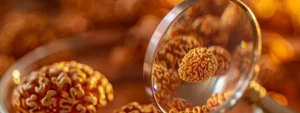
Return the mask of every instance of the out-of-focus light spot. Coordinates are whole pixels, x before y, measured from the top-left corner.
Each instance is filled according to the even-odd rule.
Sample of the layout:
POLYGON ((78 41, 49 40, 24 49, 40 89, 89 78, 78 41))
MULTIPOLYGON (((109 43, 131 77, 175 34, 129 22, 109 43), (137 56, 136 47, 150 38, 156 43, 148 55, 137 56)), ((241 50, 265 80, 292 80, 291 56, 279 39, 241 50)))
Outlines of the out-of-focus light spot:
POLYGON ((15 84, 19 84, 20 82, 20 78, 13 78, 13 80, 15 84))
POLYGON ((19 78, 20 76, 20 72, 18 70, 14 70, 13 73, 13 77, 15 78, 19 78))
POLYGON ((214 91, 215 93, 224 91, 224 90, 226 86, 227 77, 225 76, 217 79, 215 84, 214 91))
POLYGON ((299 8, 300 4, 300 1, 298 0, 284 0, 283 2, 285 3, 286 7, 288 10, 288 12, 293 14, 300 15, 300 6, 299 8))
POLYGON ((276 12, 278 8, 278 1, 276 0, 251 0, 251 3, 249 5, 252 7, 253 11, 257 17, 258 18, 267 20, 265 19, 267 19, 271 18, 276 12))
POLYGON ((255 65, 255 72, 259 72, 260 68, 259 65, 255 65))
POLYGON ((288 101, 286 97, 283 95, 279 93, 273 92, 268 92, 269 95, 276 101, 280 104, 286 106, 288 105, 288 101))
POLYGON ((273 61, 276 61, 274 62, 278 63, 290 60, 294 58, 295 54, 294 50, 291 44, 280 36, 279 34, 273 34, 272 38, 273 39, 269 41, 270 51, 270 55, 273 61))
POLYGON ((157 89, 157 85, 155 84, 153 88, 153 89, 155 92, 159 89, 157 89))
POLYGON ((246 48, 246 42, 245 41, 241 41, 241 46, 242 48, 246 48))
POLYGON ((157 89, 158 91, 157 86, 156 79, 154 79, 153 82, 154 86, 153 84, 153 89, 156 93, 157 89))
POLYGON ((20 82, 20 72, 18 70, 14 70, 12 74, 13 76, 13 80, 15 84, 19 84, 20 82))

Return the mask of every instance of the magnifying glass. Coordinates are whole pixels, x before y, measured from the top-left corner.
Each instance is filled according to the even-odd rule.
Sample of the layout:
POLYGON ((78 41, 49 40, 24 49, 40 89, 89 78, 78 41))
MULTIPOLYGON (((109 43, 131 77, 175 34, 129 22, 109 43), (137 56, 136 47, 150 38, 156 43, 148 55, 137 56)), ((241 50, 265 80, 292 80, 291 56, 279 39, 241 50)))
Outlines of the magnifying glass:
POLYGON ((168 13, 159 25, 154 33, 148 46, 144 64, 144 77, 147 82, 146 90, 162 112, 176 112, 189 110, 192 111, 223 112, 232 108, 240 101, 248 100, 251 103, 255 104, 266 112, 277 113, 294 113, 294 111, 275 102, 270 97, 266 95, 266 90, 258 84, 253 81, 259 70, 259 66, 256 64, 259 59, 261 51, 261 37, 259 25, 254 15, 248 7, 242 2, 238 0, 185 0, 168 13))

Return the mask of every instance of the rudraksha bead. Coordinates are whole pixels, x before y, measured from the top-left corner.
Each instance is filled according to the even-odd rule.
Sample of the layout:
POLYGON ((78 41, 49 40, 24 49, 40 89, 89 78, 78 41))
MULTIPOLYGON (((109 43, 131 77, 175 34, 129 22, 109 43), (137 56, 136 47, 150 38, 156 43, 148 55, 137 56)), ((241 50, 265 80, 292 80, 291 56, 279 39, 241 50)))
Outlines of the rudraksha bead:
POLYGON ((214 75, 218 67, 218 64, 217 59, 213 53, 209 49, 205 48, 199 48, 201 47, 190 50, 184 57, 185 58, 183 58, 178 71, 181 79, 187 82, 201 82, 208 79, 209 77, 214 75))
POLYGON ((48 113, 75 113, 73 112, 82 113, 96 113, 96 109, 105 106, 109 102, 113 100, 113 90, 112 86, 109 82, 106 77, 99 72, 95 71, 90 67, 86 65, 72 61, 70 62, 61 62, 50 65, 45 66, 36 71, 31 72, 18 86, 14 89, 12 97, 12 104, 15 109, 17 113, 37 113, 41 112, 48 113))

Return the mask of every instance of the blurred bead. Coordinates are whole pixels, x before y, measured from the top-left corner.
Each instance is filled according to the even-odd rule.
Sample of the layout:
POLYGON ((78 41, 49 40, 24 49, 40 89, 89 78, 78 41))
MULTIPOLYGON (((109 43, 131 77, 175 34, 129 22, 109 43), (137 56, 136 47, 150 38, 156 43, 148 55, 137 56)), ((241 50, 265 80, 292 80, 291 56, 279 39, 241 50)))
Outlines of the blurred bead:
POLYGON ((120 111, 114 112, 117 113, 130 113, 128 112, 141 113, 142 111, 142 107, 139 103, 135 102, 131 102, 133 103, 129 103, 129 104, 122 107, 120 111))
POLYGON ((39 39, 41 35, 41 34, 38 33, 34 31, 26 31, 25 29, 24 34, 21 34, 17 35, 14 41, 13 46, 14 44, 13 51, 13 55, 18 58, 19 58, 32 50, 33 50, 39 46, 40 45, 39 43, 39 39))
MULTIPOLYGON (((285 6, 285 10, 284 8, 283 10, 288 13, 291 18, 291 23, 293 27, 293 30, 294 34, 299 35, 300 33, 300 6, 299 8, 300 4, 300 1, 296 0, 284 0, 282 1, 284 6, 285 6)), ((286 19, 285 21, 287 21, 286 19)))
MULTIPOLYGON (((268 40, 268 41, 272 43, 272 41, 276 41, 277 40, 278 43, 279 40, 278 46, 280 46, 276 48, 280 48, 282 49, 276 49, 279 50, 277 54, 273 51, 275 49, 271 49, 269 50, 273 52, 269 52, 273 54, 272 59, 277 61, 277 63, 290 63, 295 62, 295 63, 300 61, 300 43, 300 37, 295 35, 282 35, 282 39, 273 39, 272 38, 268 40), (279 55, 282 57, 279 57, 278 53, 280 53, 280 51, 281 51, 287 55, 279 55), (285 48, 282 48, 283 46, 285 48), (286 57, 283 57, 284 56, 286 57)), ((274 46, 276 44, 275 42, 274 46)), ((272 48, 274 48, 273 45, 272 48)), ((266 43, 265 45, 267 45, 266 43)))
POLYGON ((150 7, 147 0, 129 0, 131 1, 125 0, 113 0, 115 1, 107 0, 96 0, 94 4, 90 7, 94 7, 94 12, 91 17, 94 22, 98 24, 105 24, 116 23, 120 24, 129 25, 136 23, 136 21, 141 14, 150 13, 148 12, 147 11, 148 7, 150 7), (144 5, 147 4, 146 6, 144 5))
MULTIPOLYGON (((284 66, 286 67, 293 68, 297 71, 292 72, 286 71, 288 72, 288 76, 289 76, 291 77, 286 77, 287 80, 286 81, 283 87, 284 88, 282 92, 279 93, 282 93, 288 100, 288 107, 290 107, 295 110, 299 111, 300 110, 298 106, 300 105, 299 101, 300 99, 299 94, 300 96, 300 91, 298 90, 300 87, 299 88, 299 83, 297 83, 295 78, 291 76, 295 76, 295 74, 293 74, 299 72, 299 64, 296 64, 296 67, 295 65, 291 67, 290 67, 286 65, 284 66)), ((290 65, 294 63, 289 63, 291 64, 287 64, 290 65)))
POLYGON ((194 30, 198 32, 200 35, 209 36, 218 34, 220 26, 219 23, 219 19, 211 15, 207 15, 209 16, 205 16, 204 18, 200 17, 196 18, 197 19, 193 22, 193 26, 192 24, 194 30))
POLYGON ((120 18, 122 20, 136 20, 140 14, 141 12, 141 10, 145 4, 146 1, 144 0, 116 0, 116 2, 114 6, 114 12, 117 18, 120 18))
MULTIPOLYGON (((230 62, 232 63, 231 65, 233 68, 233 76, 232 80, 238 80, 245 74, 243 73, 247 73, 246 70, 247 70, 252 66, 251 62, 252 64, 253 55, 252 57, 252 52, 253 48, 251 47, 244 48, 238 47, 237 47, 232 56, 232 59, 234 59, 234 62, 230 62)), ((237 84, 230 84, 231 86, 229 87, 233 88, 237 86, 234 86, 237 84)), ((254 45, 250 43, 246 44, 251 46, 254 45)))
POLYGON ((234 3, 229 3, 222 15, 220 21, 220 26, 221 32, 223 37, 230 37, 229 40, 229 42, 238 42, 238 43, 243 40, 252 40, 252 26, 251 26, 249 18, 240 6, 239 6, 234 3), (233 40, 235 41, 230 41, 233 40))
POLYGON ((1 21, 2 19, 5 14, 9 9, 10 8, 12 7, 10 7, 11 1, 9 0, 2 0, 0 6, 1 7, 0 12, 0 16, 1 20, 0 18, 1 21))
POLYGON ((212 110, 218 109, 217 108, 217 107, 223 104, 224 104, 224 103, 229 97, 231 93, 230 91, 226 91, 224 94, 224 92, 218 93, 213 94, 207 101, 207 107, 211 109, 212 110))
POLYGON ((163 7, 173 8, 179 4, 180 3, 184 1, 185 0, 159 0, 160 4, 162 4, 163 7))
POLYGON ((177 98, 173 98, 170 102, 169 101, 166 108, 170 110, 168 111, 172 111, 172 109, 176 109, 178 111, 182 111, 186 109, 187 108, 191 107, 191 104, 186 101, 182 100, 184 99, 179 98, 175 97, 177 98))
POLYGON ((128 104, 120 108, 122 109, 114 111, 114 113, 161 113, 153 104, 143 105, 141 105, 137 102, 132 102, 128 104))
POLYGON ((13 57, 5 55, 6 54, 0 54, 0 63, 1 61, 0 66, 0 78, 4 73, 5 75, 5 73, 10 66, 15 62, 15 59, 13 57))
POLYGON ((211 111, 209 107, 205 105, 201 106, 203 107, 199 106, 196 106, 192 108, 187 108, 184 110, 178 110, 174 108, 170 110, 169 109, 169 113, 210 113, 210 111, 211 111))
POLYGON ((109 61, 113 66, 114 64, 115 68, 123 68, 127 66, 132 64, 134 61, 133 51, 130 48, 121 46, 120 47, 116 47, 112 49, 109 55, 109 61))
POLYGON ((268 27, 277 32, 286 33, 290 33, 288 34, 292 33, 293 30, 291 21, 290 17, 291 16, 281 11, 277 11, 272 17, 268 19, 267 23, 268 27))
POLYGON ((202 82, 206 80, 210 77, 214 75, 218 67, 218 63, 216 58, 214 54, 210 50, 206 48, 202 48, 198 47, 189 51, 184 57, 182 60, 182 61, 179 66, 178 72, 181 79, 187 82, 202 82))
POLYGON ((253 11, 255 15, 258 19, 268 20, 269 19, 276 13, 278 6, 278 0, 249 0, 249 2, 247 2, 249 6, 250 6, 253 11))
POLYGON ((66 10, 62 12, 55 18, 54 26, 55 25, 57 32, 59 36, 65 38, 63 37, 70 36, 78 34, 85 32, 89 29, 90 25, 89 20, 81 13, 77 11, 73 10, 66 10))
POLYGON ((167 32, 167 36, 170 37, 174 37, 182 35, 195 35, 196 37, 197 33, 193 28, 194 27, 195 29, 202 25, 203 21, 200 20, 200 19, 196 22, 195 22, 194 26, 192 22, 193 21, 179 21, 173 24, 169 29, 171 29, 167 32))
POLYGON ((284 2, 282 4, 284 5, 286 9, 285 8, 286 12, 290 13, 290 15, 300 15, 300 6, 299 8, 300 4, 300 1, 294 0, 285 0, 281 1, 284 2))
POLYGON ((44 32, 44 36, 40 37, 39 39, 39 43, 40 45, 44 45, 49 43, 58 39, 57 35, 54 30, 50 29, 44 32))
POLYGON ((0 41, 0 46, 2 46, 2 48, 0 48, 0 52, 8 53, 12 53, 14 56, 18 58, 22 56, 28 52, 43 44, 48 43, 44 41, 51 41, 55 39, 56 38, 46 18, 42 14, 33 12, 34 13, 30 13, 21 11, 14 11, 9 13, 6 17, 4 21, 4 25, 0 32, 1 32, 0 39, 4 41, 0 41))
POLYGON ((150 9, 150 12, 147 11, 147 12, 143 14, 150 14, 155 15, 160 18, 160 22, 170 11, 170 9, 164 7, 160 8, 156 8, 156 6, 154 9, 150 9))
POLYGON ((105 26, 102 28, 98 28, 95 30, 90 31, 81 35, 84 39, 85 38, 88 43, 95 44, 95 43, 105 45, 109 45, 119 43, 123 41, 124 41, 127 31, 128 27, 113 25, 108 25, 110 26, 105 26))
MULTIPOLYGON (((208 39, 209 38, 209 44, 214 45, 224 46, 224 47, 228 45, 229 41, 230 41, 229 38, 228 34, 225 33, 221 33, 216 36, 210 37, 206 38, 208 39)), ((206 39, 205 41, 207 41, 206 39)))
POLYGON ((153 104, 149 104, 147 105, 143 105, 143 109, 142 112, 145 113, 161 113, 161 111, 153 104))
POLYGON ((187 9, 186 13, 185 14, 186 18, 190 20, 194 20, 196 18, 200 16, 205 16, 203 15, 211 14, 211 10, 212 11, 210 7, 211 5, 209 1, 211 0, 204 0, 200 2, 199 2, 191 7, 192 8, 187 9))
POLYGON ((212 15, 217 16, 219 17, 223 12, 226 7, 229 3, 229 1, 227 0, 202 0, 202 1, 194 5, 189 9, 187 11, 185 15, 188 17, 186 18, 193 20, 198 17, 202 17, 208 15, 212 15))
POLYGON ((293 47, 290 42, 283 38, 280 34, 274 32, 269 34, 268 35, 269 39, 266 44, 267 45, 269 49, 269 53, 273 61, 275 61, 277 63, 282 63, 290 61, 295 57, 295 51, 293 47))
POLYGON ((170 109, 168 113, 178 113, 179 111, 174 108, 171 109, 171 111, 170 109))
POLYGON ((158 17, 154 15, 146 15, 142 17, 137 21, 137 23, 131 28, 130 29, 130 35, 131 33, 134 37, 133 38, 139 39, 150 40, 150 39, 156 28, 160 22, 161 18, 158 17))
POLYGON ((229 71, 231 59, 231 55, 230 54, 226 49, 221 46, 212 46, 208 48, 209 50, 213 52, 218 62, 218 68, 216 72, 216 75, 223 75, 227 73, 229 71))
POLYGON ((242 11, 241 11, 240 7, 233 3, 230 3, 224 11, 222 15, 220 20, 220 24, 221 24, 223 28, 229 29, 233 29, 237 27, 241 26, 241 25, 245 19, 246 18, 242 11))
POLYGON ((224 12, 225 8, 229 5, 230 1, 226 0, 208 0, 210 3, 210 7, 213 12, 214 15, 219 16, 224 12))
POLYGON ((259 61, 258 64, 260 66, 260 70, 258 76, 257 74, 257 79, 260 84, 268 90, 273 91, 278 91, 282 90, 283 86, 281 83, 283 83, 282 81, 284 80, 285 74, 286 74, 284 69, 279 65, 274 62, 270 57, 266 56, 262 56, 259 61))
POLYGON ((16 32, 18 32, 22 29, 23 29, 24 24, 26 24, 26 21, 23 16, 25 16, 15 12, 12 12, 8 15, 6 15, 3 21, 3 24, 0 35, 0 52, 3 53, 10 54, 12 53, 13 43, 15 38, 16 32))
POLYGON ((300 15, 292 15, 291 19, 292 27, 293 25, 293 30, 294 34, 298 35, 299 37, 300 33, 300 15))
POLYGON ((181 81, 176 71, 176 70, 166 68, 166 67, 159 63, 155 62, 152 69, 152 74, 154 81, 154 87, 155 93, 154 91, 154 96, 158 102, 165 104, 168 104, 168 100, 174 96, 175 90, 180 86, 181 82, 181 81))
MULTIPOLYGON (((115 14, 111 12, 114 12, 114 8, 116 1, 114 0, 115 1, 109 0, 96 0, 94 4, 91 6, 89 7, 93 7, 93 12, 91 17, 92 17, 95 22, 100 23, 108 23, 117 22, 118 20, 118 18, 115 18, 115 14)), ((131 20, 130 20, 128 21, 133 21, 131 20)))
POLYGON ((170 68, 177 69, 182 59, 188 51, 197 47, 201 47, 203 44, 203 43, 200 37, 197 37, 193 35, 177 35, 179 36, 170 37, 163 40, 161 46, 159 47, 156 60, 162 60, 166 62, 168 67, 170 68))
MULTIPOLYGON (((135 102, 144 103, 148 105, 149 102, 150 104, 149 97, 149 96, 145 90, 144 81, 143 83, 143 78, 139 76, 134 76, 130 75, 131 73, 128 74, 123 72, 121 72, 115 76, 117 76, 117 78, 111 78, 113 77, 109 74, 110 75, 106 77, 108 78, 112 81, 119 81, 117 82, 113 82, 114 96, 115 97, 113 101, 108 104, 108 106, 102 108, 97 112, 106 113, 113 113, 114 111, 118 111, 122 108, 121 107, 126 105, 132 102, 135 102)), ((108 66, 110 68, 107 68, 109 71, 109 69, 114 66, 108 66)), ((114 71, 115 70, 110 70, 112 71, 114 71)), ((103 70, 103 68, 100 69, 103 70)), ((139 74, 142 72, 138 73, 139 74)))
POLYGON ((212 108, 210 108, 206 105, 201 106, 203 107, 197 106, 192 108, 192 110, 190 110, 186 109, 185 112, 189 112, 198 113, 210 113, 211 109, 212 108))
POLYGON ((61 9, 66 10, 76 10, 76 11, 84 13, 86 16, 93 17, 95 14, 96 10, 96 6, 97 0, 59 0, 61 8, 61 9))

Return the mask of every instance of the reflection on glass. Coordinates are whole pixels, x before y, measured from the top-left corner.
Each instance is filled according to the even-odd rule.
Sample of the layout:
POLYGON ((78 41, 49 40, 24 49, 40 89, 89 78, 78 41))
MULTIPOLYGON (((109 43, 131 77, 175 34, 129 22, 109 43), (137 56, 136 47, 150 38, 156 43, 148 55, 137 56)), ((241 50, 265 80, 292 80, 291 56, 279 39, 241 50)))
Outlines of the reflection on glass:
POLYGON ((13 80, 15 84, 19 84, 20 82, 20 74, 19 70, 14 70, 12 74, 13 76, 13 80))

